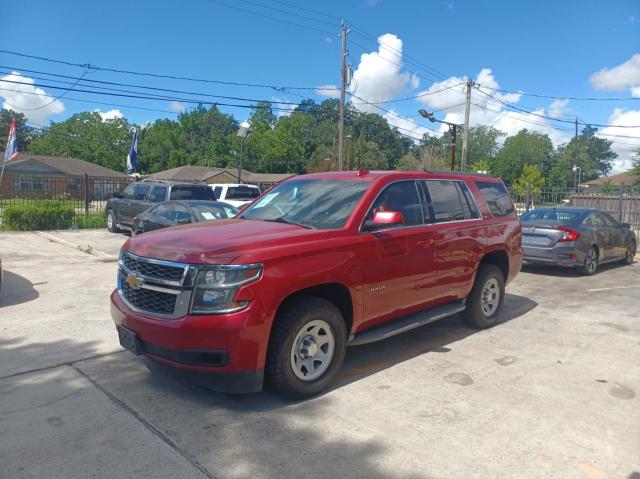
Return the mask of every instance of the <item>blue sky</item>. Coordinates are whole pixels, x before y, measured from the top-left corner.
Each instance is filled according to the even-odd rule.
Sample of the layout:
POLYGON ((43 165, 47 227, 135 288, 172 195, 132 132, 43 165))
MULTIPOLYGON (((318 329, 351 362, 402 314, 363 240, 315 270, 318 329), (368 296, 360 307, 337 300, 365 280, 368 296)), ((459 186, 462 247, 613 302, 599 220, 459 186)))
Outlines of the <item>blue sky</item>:
MULTIPOLYGON (((3 49, 57 59, 123 69, 229 81, 296 86, 336 85, 339 81, 338 17, 355 27, 349 36, 350 61, 355 71, 354 94, 372 103, 412 96, 458 84, 468 76, 485 87, 562 97, 631 97, 633 86, 640 88, 640 61, 623 66, 640 52, 640 1, 493 1, 328 0, 321 2, 258 0, 113 1, 107 2, 36 1, 6 2, 0 22, 3 49), (236 10, 224 4, 310 26, 327 32, 304 28, 236 10), (589 79, 599 70, 624 65, 599 77, 597 81, 589 79), (322 15, 291 7, 287 3, 329 14, 322 15), (384 35, 382 46, 375 39, 384 35)), ((573 101, 551 104, 554 100, 508 94, 499 98, 518 107, 568 120, 577 115, 582 121, 603 124, 640 125, 640 101, 573 101)), ((138 125, 175 114, 96 104, 95 100, 167 111, 184 107, 164 101, 111 98, 72 92, 67 97, 85 99, 89 104, 62 98, 48 107, 24 112, 35 123, 45 125, 51 120, 61 120, 78 111, 100 109, 104 112, 116 109, 138 125)), ((270 89, 194 83, 91 71, 85 78, 258 99, 295 102, 300 99, 295 93, 322 100, 314 91, 275 91, 270 89)), ((524 127, 548 132, 556 144, 566 140, 572 125, 508 111, 479 92, 473 92, 472 123, 490 123, 510 134, 524 127)), ((433 126, 414 116, 407 120, 400 117, 415 115, 418 108, 448 107, 464 99, 455 87, 441 94, 425 96, 422 101, 412 100, 383 105, 395 113, 391 115, 364 103, 360 108, 384 114, 406 134, 419 136, 426 131, 416 124, 433 126)), ((37 75, 23 70, 34 70, 78 77, 84 70, 0 53, 3 75, 14 70, 28 77, 37 75)), ((631 151, 640 145, 636 138, 612 137, 621 156, 620 168, 626 166, 631 151)), ((29 95, 0 90, 3 100, 28 108, 29 95)), ((461 106, 435 113, 451 121, 461 121, 461 106)), ((602 130, 606 133, 640 137, 640 128, 602 130)), ((220 107, 242 121, 250 114, 247 109, 220 107)), ((38 107, 51 99, 30 95, 38 107)), ((62 91, 40 86, 48 94, 57 95, 62 91)), ((2 84, 1 88, 22 89, 28 86, 2 84)), ((35 80, 35 86, 54 83, 35 80)))

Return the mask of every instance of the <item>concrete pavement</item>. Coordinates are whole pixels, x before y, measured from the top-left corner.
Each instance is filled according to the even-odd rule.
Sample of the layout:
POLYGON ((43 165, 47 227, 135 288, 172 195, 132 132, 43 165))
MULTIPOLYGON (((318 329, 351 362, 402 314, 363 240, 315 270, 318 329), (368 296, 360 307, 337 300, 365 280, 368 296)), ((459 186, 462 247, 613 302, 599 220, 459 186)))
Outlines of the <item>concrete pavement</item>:
MULTIPOLYGON (((607 266, 594 277, 581 277, 565 270, 531 269, 522 273, 508 289, 503 323, 488 331, 474 331, 455 316, 383 342, 350 349, 339 379, 329 393, 300 403, 286 402, 267 392, 243 397, 215 394, 173 376, 150 373, 140 359, 120 350, 108 312, 108 295, 115 283, 116 262, 31 233, 2 234, 0 240, 6 282, 0 297, 0 477, 124 477, 307 478, 324 477, 427 478, 487 477, 566 478, 636 478, 640 472, 640 277, 640 263, 629 267, 607 266)), ((50 233, 65 241, 114 255, 126 236, 97 231, 50 233)))

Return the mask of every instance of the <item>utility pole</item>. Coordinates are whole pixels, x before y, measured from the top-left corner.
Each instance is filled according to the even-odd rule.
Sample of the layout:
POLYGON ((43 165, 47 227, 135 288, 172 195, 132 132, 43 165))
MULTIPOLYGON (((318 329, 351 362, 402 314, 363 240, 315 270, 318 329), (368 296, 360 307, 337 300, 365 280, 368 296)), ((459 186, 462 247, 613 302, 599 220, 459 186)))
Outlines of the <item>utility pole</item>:
POLYGON ((449 127, 451 138, 451 171, 455 171, 456 146, 457 132, 457 125, 449 125, 449 127))
POLYGON ((470 112, 471 90, 473 85, 473 81, 469 79, 466 84, 466 93, 465 114, 465 118, 463 134, 462 161, 461 159, 461 171, 464 172, 466 168, 467 155, 468 147, 468 140, 469 122, 470 112))
POLYGON ((576 174, 577 168, 579 168, 577 164, 578 160, 578 119, 576 116, 575 121, 575 126, 574 147, 574 164, 573 168, 574 176, 574 189, 576 189, 576 174))
POLYGON ((341 86, 339 106, 338 143, 338 171, 343 171, 344 165, 344 118, 345 98, 347 78, 346 67, 347 45, 347 28, 343 19, 342 23, 341 34, 341 86))

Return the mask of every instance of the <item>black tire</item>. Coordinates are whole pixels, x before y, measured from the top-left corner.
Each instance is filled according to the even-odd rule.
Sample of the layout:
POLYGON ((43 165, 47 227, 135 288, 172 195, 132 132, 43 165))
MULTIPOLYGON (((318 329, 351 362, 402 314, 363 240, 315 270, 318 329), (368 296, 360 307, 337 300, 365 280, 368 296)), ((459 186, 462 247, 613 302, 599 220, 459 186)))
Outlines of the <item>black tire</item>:
POLYGON ((481 329, 485 329, 493 326, 499 321, 499 315, 504 299, 505 293, 504 276, 500 268, 494 265, 486 264, 479 267, 473 287, 466 301, 466 308, 462 314, 463 319, 471 326, 481 329), (483 300, 485 288, 488 288, 487 293, 489 298, 495 293, 499 294, 495 308, 493 306, 489 307, 483 300))
POLYGON ((107 212, 107 230, 113 233, 117 233, 121 232, 117 225, 117 218, 115 214, 112 209, 108 209, 107 212))
POLYGON ((588 276, 594 275, 597 271, 599 263, 599 255, 597 246, 592 246, 587 253, 584 260, 583 265, 578 267, 577 269, 580 274, 588 276))
POLYGON ((347 340, 347 330, 342 315, 336 306, 327 300, 312 296, 300 296, 282 308, 275 319, 271 335, 267 357, 266 370, 266 384, 279 394, 286 397, 300 399, 310 397, 319 393, 329 385, 339 370, 344 360, 347 340), (294 341, 299 334, 304 334, 304 328, 317 321, 323 322, 329 326, 334 342, 332 355, 325 369, 319 377, 311 380, 302 380, 297 375, 292 364, 294 354, 294 341))
POLYGON ((623 260, 624 264, 628 265, 632 265, 634 261, 634 257, 636 253, 636 245, 634 241, 632 240, 629 245, 626 252, 625 256, 623 260))

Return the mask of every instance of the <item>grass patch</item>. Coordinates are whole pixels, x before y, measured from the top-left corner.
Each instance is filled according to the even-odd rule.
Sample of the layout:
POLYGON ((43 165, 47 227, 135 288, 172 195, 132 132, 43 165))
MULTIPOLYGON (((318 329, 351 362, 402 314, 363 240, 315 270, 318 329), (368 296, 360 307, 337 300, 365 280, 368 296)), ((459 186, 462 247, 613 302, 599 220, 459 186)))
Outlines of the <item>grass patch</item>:
POLYGON ((106 213, 103 211, 95 213, 97 212, 83 214, 76 214, 74 221, 75 226, 79 229, 91 229, 106 228, 106 213))

